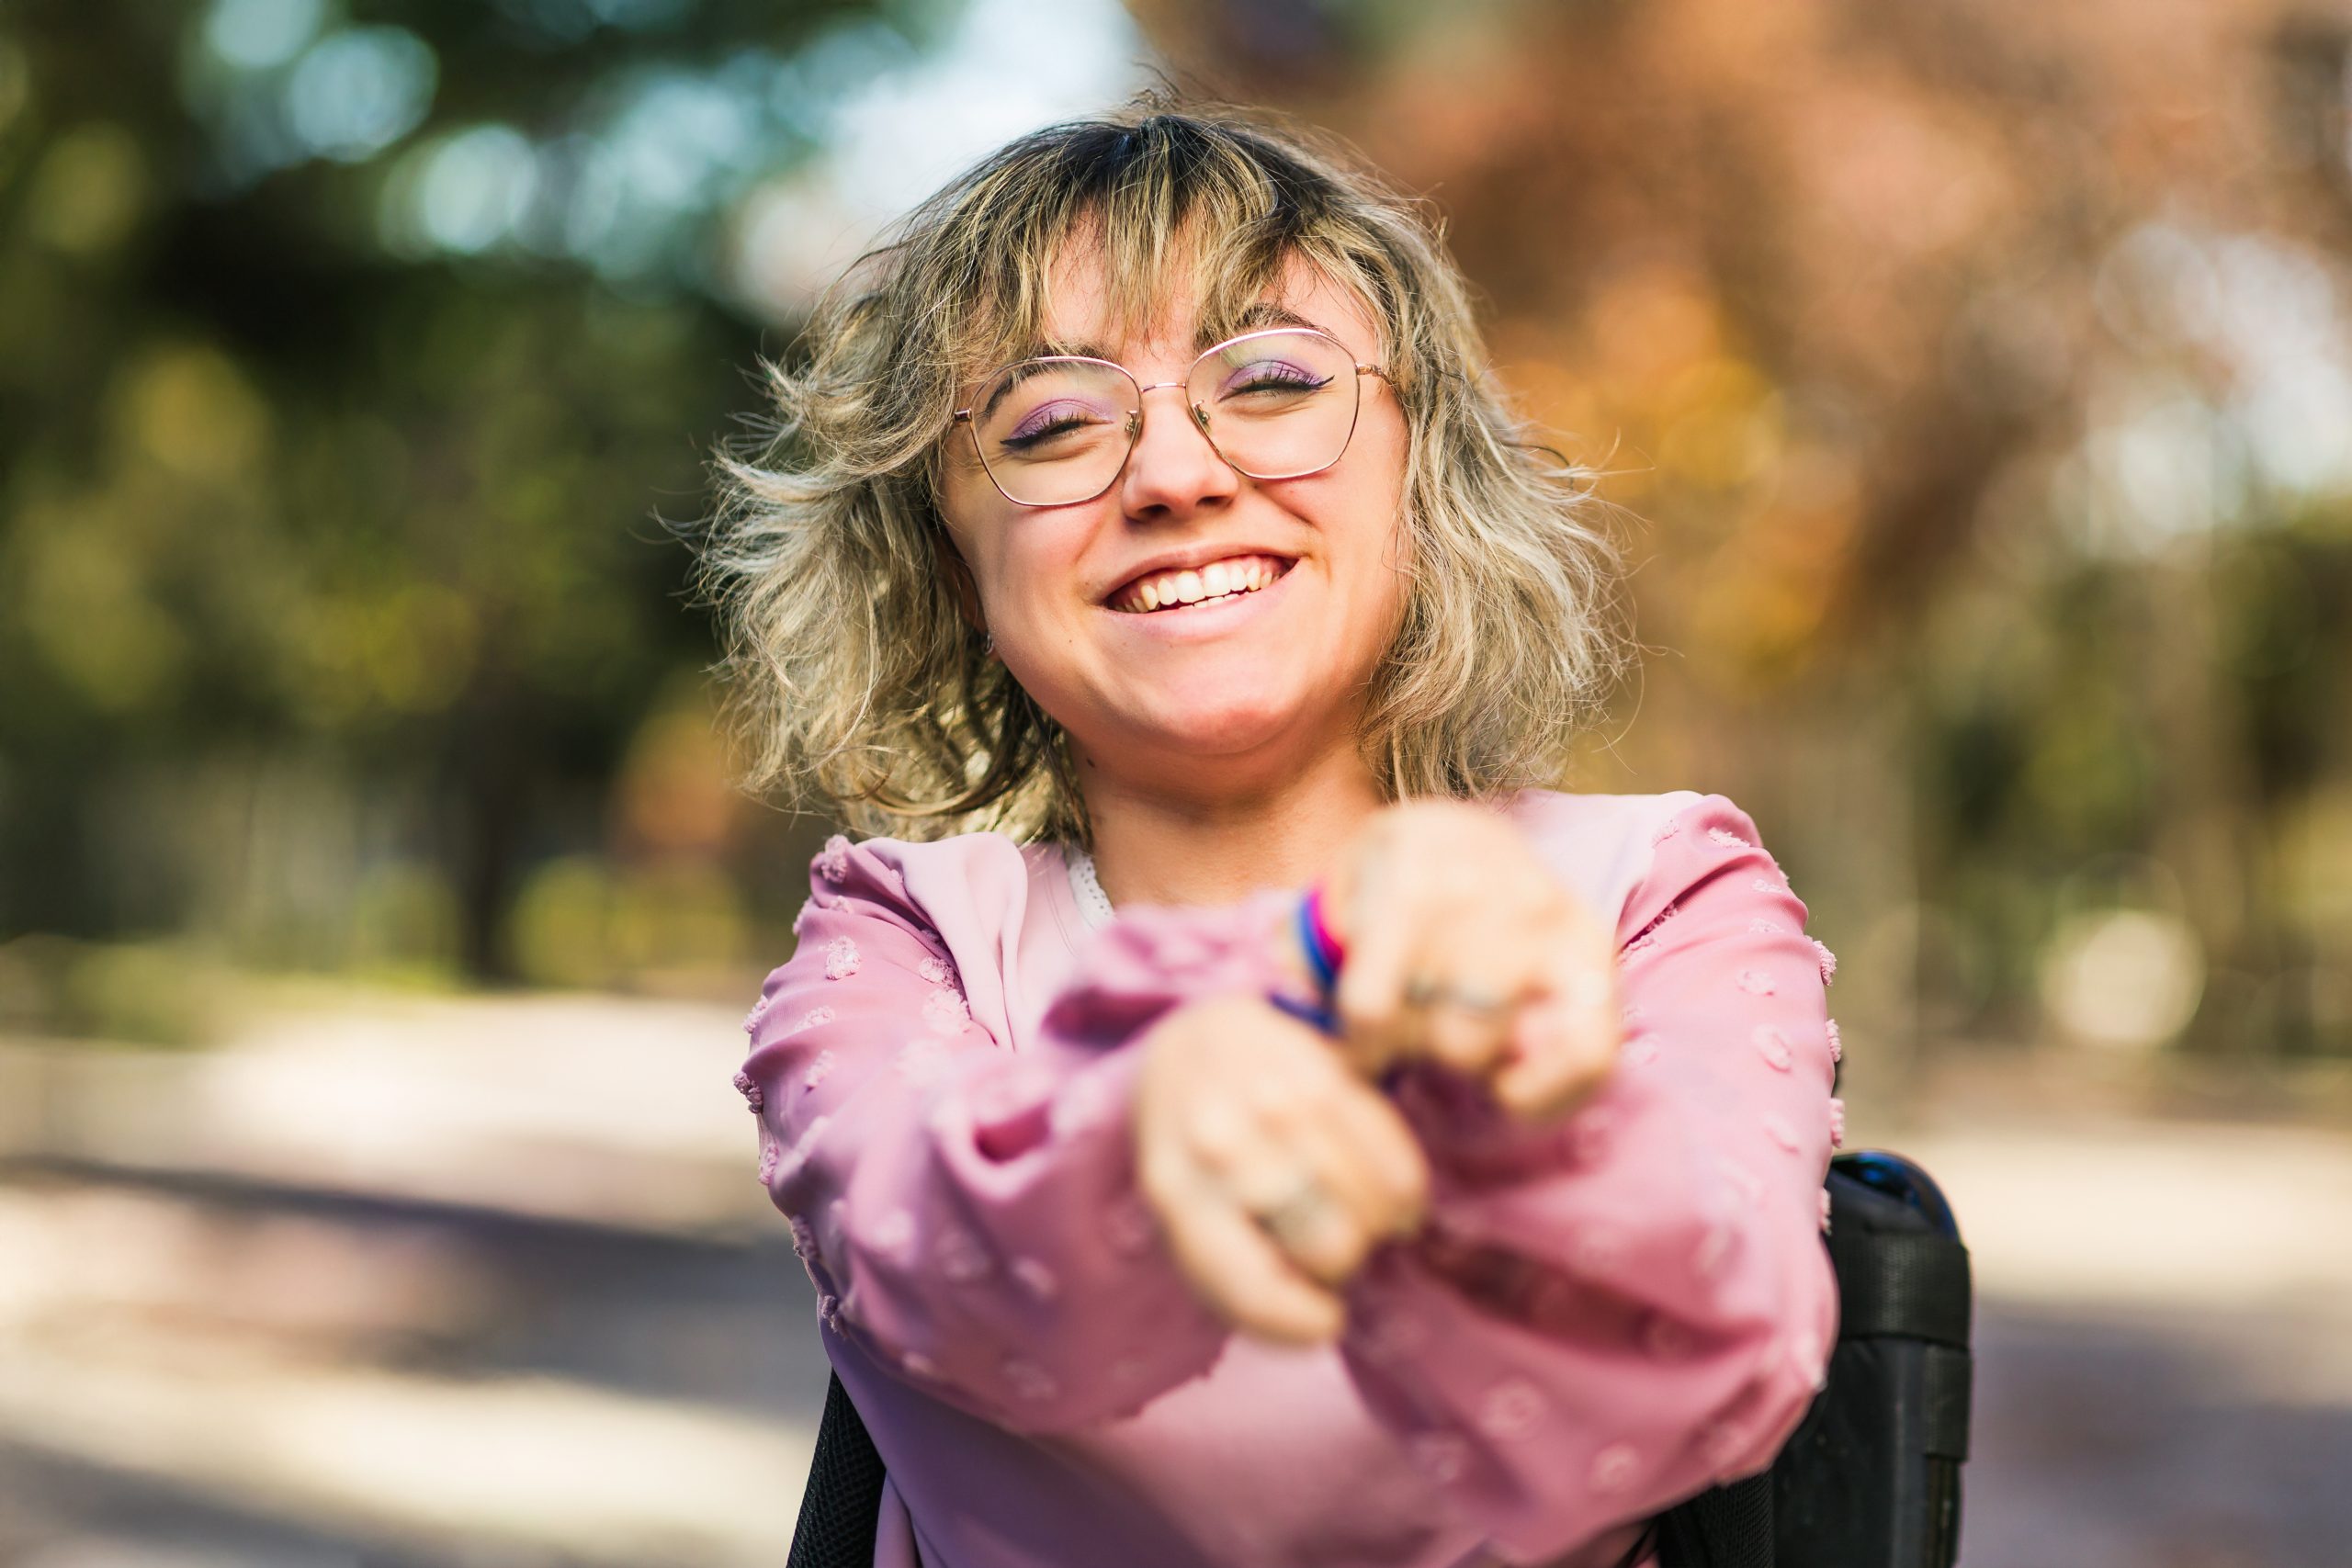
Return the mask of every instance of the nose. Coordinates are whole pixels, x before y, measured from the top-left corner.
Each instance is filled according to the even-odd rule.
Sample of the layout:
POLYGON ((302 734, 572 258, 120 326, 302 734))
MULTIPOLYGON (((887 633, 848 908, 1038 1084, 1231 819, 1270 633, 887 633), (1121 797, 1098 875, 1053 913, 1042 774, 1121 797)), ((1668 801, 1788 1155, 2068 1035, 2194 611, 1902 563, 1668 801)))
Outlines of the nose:
POLYGON ((1122 508, 1132 518, 1163 520, 1228 502, 1236 492, 1239 476, 1224 461, 1196 421, 1182 383, 1163 382, 1143 387, 1141 426, 1120 479, 1122 508))

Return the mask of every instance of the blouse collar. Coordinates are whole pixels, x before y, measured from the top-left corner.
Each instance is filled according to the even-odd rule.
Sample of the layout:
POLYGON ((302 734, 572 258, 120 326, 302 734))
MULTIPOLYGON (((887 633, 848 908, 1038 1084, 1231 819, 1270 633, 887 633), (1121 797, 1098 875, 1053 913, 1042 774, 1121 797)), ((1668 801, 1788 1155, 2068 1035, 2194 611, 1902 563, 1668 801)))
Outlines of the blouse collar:
POLYGON ((1101 885, 1091 853, 1080 848, 1065 846, 1069 885, 1080 917, 1091 930, 1101 929, 1113 919, 1113 908, 1101 885))

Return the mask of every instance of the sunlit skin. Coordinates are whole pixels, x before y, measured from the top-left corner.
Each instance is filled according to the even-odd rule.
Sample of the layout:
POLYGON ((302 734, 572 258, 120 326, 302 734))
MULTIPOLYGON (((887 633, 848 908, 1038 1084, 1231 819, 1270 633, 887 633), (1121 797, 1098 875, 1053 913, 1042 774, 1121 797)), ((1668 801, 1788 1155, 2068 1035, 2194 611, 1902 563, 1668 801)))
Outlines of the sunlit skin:
MULTIPOLYGON (((1405 603, 1407 418, 1390 384, 1364 375, 1356 429, 1338 463, 1312 476, 1261 482, 1236 472, 1187 415, 1181 386, 1146 392, 1144 427, 1116 481, 1094 501, 1035 509, 1007 501, 986 474, 968 428, 952 429, 943 458, 941 509, 963 566, 967 608, 1015 679, 1070 735, 1094 836, 1098 873, 1114 903, 1222 904, 1260 889, 1321 883, 1349 957, 1337 998, 1343 1033, 1334 1041, 1253 997, 1214 998, 1180 1010, 1153 1028, 1135 1106, 1138 1179, 1182 1271, 1206 1306, 1234 1327, 1283 1343, 1328 1342, 1345 1327, 1340 1291, 1374 1245, 1415 1232, 1428 1208, 1429 1175, 1416 1141, 1375 1079, 1393 1065, 1428 1059, 1486 1082, 1500 1104, 1531 1119, 1559 1115, 1591 1092, 1613 1063, 1618 1036, 1611 944, 1500 814, 1449 800, 1387 805, 1358 749, 1368 682, 1393 637, 1405 603), (1246 555, 1289 563, 1277 581, 1229 603, 1137 615, 1111 605, 1141 572, 1163 561, 1246 555), (1495 999, 1486 1007, 1408 1004, 1408 976, 1495 999), (1278 1227, 1267 1218, 1305 1187, 1315 1199, 1278 1227)), ((1098 257, 1076 243, 1050 268, 1046 334, 1055 349, 1112 360, 1145 385, 1181 381, 1208 343, 1191 299, 1177 297, 1137 335, 1114 332, 1098 257)), ((1363 302, 1311 268, 1295 264, 1263 302, 1276 321, 1311 322, 1363 363, 1378 364, 1378 335, 1363 302)), ((1287 931, 1274 935, 1278 961, 1301 976, 1304 964, 1287 931)))
MULTIPOLYGON (((1301 884, 1328 863, 1348 833, 1381 806, 1374 776, 1355 752, 1367 684, 1401 615, 1406 419, 1387 382, 1366 375, 1355 429, 1340 459, 1323 473, 1263 482, 1236 473, 1187 417, 1182 387, 1147 392, 1142 432, 1116 483, 1094 502, 1034 510, 1007 501, 988 479, 967 431, 948 439, 942 507, 1004 665, 1071 736, 1096 836, 1097 869, 1114 899, 1215 904, 1261 886, 1301 884), (1216 609, 1136 615, 1108 607, 1111 594, 1163 555, 1202 550, 1280 556, 1293 564, 1272 588, 1216 609)), ((1100 266, 1082 250, 1051 269, 1046 338, 1121 363, 1143 384, 1182 380, 1204 347, 1190 299, 1176 299, 1140 341, 1112 339, 1100 266)), ((1295 266, 1272 302, 1333 336, 1362 362, 1378 361, 1377 333, 1360 302, 1307 267, 1295 266)))

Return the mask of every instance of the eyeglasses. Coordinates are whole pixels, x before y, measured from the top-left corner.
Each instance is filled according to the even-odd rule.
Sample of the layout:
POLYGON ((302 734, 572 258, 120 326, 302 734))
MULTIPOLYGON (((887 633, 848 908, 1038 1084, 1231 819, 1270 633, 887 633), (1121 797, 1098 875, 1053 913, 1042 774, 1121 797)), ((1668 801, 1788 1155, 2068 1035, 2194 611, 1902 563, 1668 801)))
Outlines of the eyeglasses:
POLYGON ((1224 462, 1246 477, 1264 480, 1302 478, 1330 468, 1343 455, 1358 419, 1363 375, 1388 376, 1380 367, 1356 362, 1347 348, 1319 330, 1278 328, 1242 334, 1204 351, 1182 380, 1143 385, 1115 363, 1086 356, 1047 355, 1024 360, 994 373, 954 420, 969 427, 984 470, 1006 500, 1029 508, 1066 505, 1097 499, 1115 483, 1143 428, 1143 393, 1182 386, 1192 420, 1224 462))

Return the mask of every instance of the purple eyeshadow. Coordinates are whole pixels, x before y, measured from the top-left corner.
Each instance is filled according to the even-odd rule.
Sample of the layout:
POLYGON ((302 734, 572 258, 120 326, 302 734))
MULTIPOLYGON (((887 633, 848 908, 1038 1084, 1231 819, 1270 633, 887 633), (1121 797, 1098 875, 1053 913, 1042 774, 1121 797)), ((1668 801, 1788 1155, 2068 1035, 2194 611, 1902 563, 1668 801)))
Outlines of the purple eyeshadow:
POLYGON ((1268 378, 1294 387, 1311 388, 1324 384, 1329 378, 1317 376, 1313 369, 1283 361, 1258 360, 1235 367, 1227 376, 1220 391, 1230 391, 1237 383, 1261 378, 1268 378))
POLYGON ((1068 417, 1090 418, 1101 423, 1103 413, 1100 406, 1069 398, 1062 398, 1038 406, 1025 413, 1010 432, 1001 438, 1006 440, 1023 439, 1068 417))

